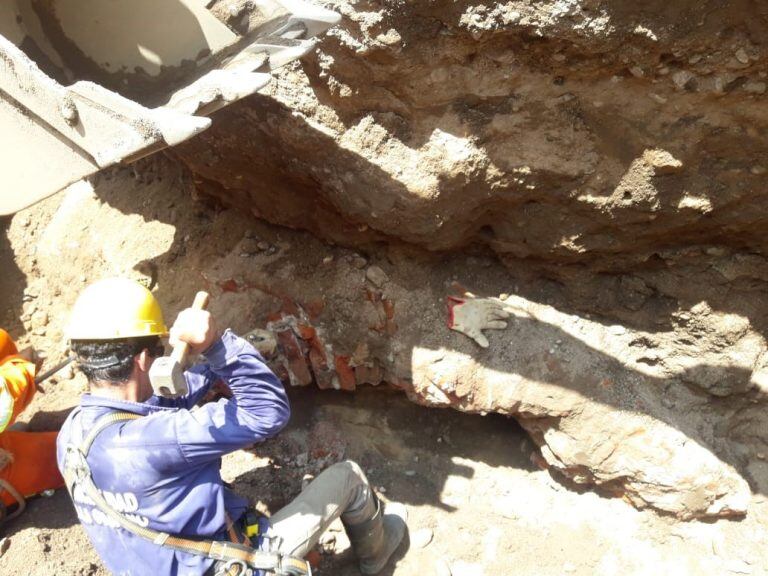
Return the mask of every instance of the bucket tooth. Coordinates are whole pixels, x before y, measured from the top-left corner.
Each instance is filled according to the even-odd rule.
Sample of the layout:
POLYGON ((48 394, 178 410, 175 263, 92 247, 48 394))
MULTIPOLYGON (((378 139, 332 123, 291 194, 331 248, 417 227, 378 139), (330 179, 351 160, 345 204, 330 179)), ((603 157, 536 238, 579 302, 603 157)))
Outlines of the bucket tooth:
POLYGON ((175 93, 169 102, 168 107, 188 114, 201 113, 208 114, 238 100, 254 93, 269 83, 271 78, 269 74, 221 70, 213 70, 189 86, 175 93))

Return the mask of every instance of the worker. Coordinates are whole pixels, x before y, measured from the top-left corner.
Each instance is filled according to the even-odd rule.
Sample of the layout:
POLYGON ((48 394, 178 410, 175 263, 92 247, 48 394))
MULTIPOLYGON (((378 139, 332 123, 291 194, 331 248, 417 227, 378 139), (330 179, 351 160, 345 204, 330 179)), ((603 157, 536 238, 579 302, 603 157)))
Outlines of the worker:
POLYGON ((34 380, 36 365, 20 354, 14 342, 5 330, 0 329, 0 523, 17 515, 25 508, 25 499, 52 489, 61 488, 64 484, 56 463, 56 432, 28 432, 10 429, 18 416, 31 401, 36 391, 34 380))
POLYGON ((90 391, 66 420, 58 439, 58 460, 79 517, 92 543, 110 572, 123 575, 166 574, 170 575, 309 574, 304 558, 330 523, 341 516, 364 574, 375 574, 382 570, 406 533, 405 506, 388 503, 385 511, 359 466, 349 461, 333 465, 317 476, 291 503, 268 518, 255 514, 245 499, 231 492, 220 477, 221 456, 276 435, 289 422, 290 406, 283 386, 251 345, 228 330, 219 335, 209 312, 190 308, 180 312, 170 332, 170 344, 187 343, 192 354, 202 354, 204 361, 185 372, 189 394, 175 399, 154 395, 148 372, 154 360, 165 353, 161 339, 168 333, 159 304, 149 290, 128 279, 105 279, 87 287, 75 303, 68 331, 71 347, 89 381, 90 391), (193 408, 219 378, 228 384, 233 396, 193 408))

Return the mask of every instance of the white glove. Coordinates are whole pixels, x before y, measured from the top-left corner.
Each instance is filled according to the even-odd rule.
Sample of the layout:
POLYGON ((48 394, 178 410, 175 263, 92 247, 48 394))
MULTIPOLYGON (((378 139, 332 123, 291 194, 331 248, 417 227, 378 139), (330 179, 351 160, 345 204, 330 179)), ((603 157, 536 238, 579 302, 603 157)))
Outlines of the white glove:
POLYGON ((487 348, 489 344, 488 340, 481 330, 489 329, 507 329, 507 323, 503 320, 511 316, 511 312, 505 309, 505 305, 501 300, 494 298, 476 298, 471 294, 467 293, 464 298, 449 296, 447 300, 449 309, 449 320, 448 325, 450 329, 460 332, 473 339, 480 347, 487 348))

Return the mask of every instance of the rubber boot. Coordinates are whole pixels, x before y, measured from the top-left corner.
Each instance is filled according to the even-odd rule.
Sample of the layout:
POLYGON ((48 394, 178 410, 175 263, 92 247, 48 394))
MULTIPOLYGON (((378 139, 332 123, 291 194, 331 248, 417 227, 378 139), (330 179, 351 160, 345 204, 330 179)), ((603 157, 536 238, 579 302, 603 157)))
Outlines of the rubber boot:
POLYGON ((351 545, 359 560, 360 573, 367 575, 374 575, 379 573, 386 565, 389 559, 398 547, 404 537, 407 527, 407 510, 404 505, 396 503, 389 503, 384 510, 379 500, 374 496, 376 503, 376 512, 371 519, 360 524, 352 525, 344 523, 351 545))

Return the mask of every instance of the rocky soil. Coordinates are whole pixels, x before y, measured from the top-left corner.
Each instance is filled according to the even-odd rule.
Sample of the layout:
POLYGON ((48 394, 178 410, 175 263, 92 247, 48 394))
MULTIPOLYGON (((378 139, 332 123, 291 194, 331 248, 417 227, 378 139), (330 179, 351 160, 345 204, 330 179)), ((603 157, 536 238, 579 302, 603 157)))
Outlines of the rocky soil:
MULTIPOLYGON (((416 401, 474 412, 497 412, 516 416, 542 447, 543 460, 577 482, 593 484, 679 517, 743 515, 750 489, 764 492, 768 477, 764 399, 766 390, 765 293, 768 271, 763 230, 767 219, 766 112, 768 13, 761 2, 605 2, 573 0, 479 4, 472 2, 328 2, 346 18, 322 40, 314 57, 279 74, 263 94, 217 113, 214 128, 172 152, 193 172, 196 189, 270 222, 306 230, 333 243, 369 251, 385 244, 391 253, 463 251, 482 261, 494 254, 508 272, 459 265, 449 277, 482 297, 514 293, 519 322, 485 352, 440 327, 438 300, 450 287, 368 278, 385 337, 369 347, 360 381, 381 378, 402 385, 416 401), (541 300, 526 290, 521 279, 548 284, 549 296, 541 300), (407 301, 426 313, 416 320, 402 314, 407 301), (414 350, 410 357, 397 354, 399 347, 414 350), (373 363, 385 370, 368 374, 373 363)), ((315 371, 298 368, 300 381, 330 380, 315 352, 315 371)), ((357 349, 329 327, 330 347, 348 357, 357 349)), ((439 265, 418 263, 433 278, 447 278, 445 260, 439 265)), ((394 255, 389 262, 407 277, 420 276, 394 255)))
MULTIPOLYGON (((341 458, 357 459, 386 497, 407 503, 412 520, 410 541, 399 552, 393 576, 522 574, 527 575, 681 575, 766 574, 768 542, 768 501, 758 489, 746 498, 747 516, 715 522, 684 521, 646 509, 638 512, 629 500, 578 487, 546 465, 541 452, 511 417, 502 414, 470 415, 454 410, 423 408, 408 401, 400 386, 413 398, 468 409, 471 396, 434 387, 422 396, 418 392, 441 349, 447 365, 487 371, 502 403, 495 407, 488 388, 477 388, 474 402, 502 412, 505 394, 530 394, 531 403, 513 415, 535 434, 535 420, 524 417, 535 405, 565 408, 568 397, 586 414, 598 408, 554 380, 538 382, 540 392, 534 393, 534 378, 542 378, 533 350, 561 363, 567 376, 573 363, 589 367, 603 379, 626 380, 628 369, 611 357, 625 337, 614 324, 601 344, 590 340, 603 324, 560 314, 563 287, 546 279, 513 276, 488 254, 446 256, 438 262, 428 255, 391 247, 363 252, 326 244, 309 235, 260 222, 236 209, 225 209, 190 199, 190 177, 180 168, 160 157, 103 176, 91 186, 78 186, 14 217, 1 236, 5 326, 25 344, 47 353, 49 365, 64 354, 62 331, 68 310, 80 289, 91 279, 119 273, 141 278, 157 266, 157 295, 171 319, 202 287, 212 292, 212 309, 220 323, 244 334, 304 314, 295 339, 308 366, 311 384, 290 387, 295 414, 290 428, 275 441, 232 455, 224 460, 223 475, 265 512, 276 510, 300 490, 302 478, 341 458), (491 294, 513 281, 536 319, 521 316, 506 331, 488 332, 491 346, 484 352, 464 336, 446 329, 444 293, 454 290, 458 278, 486 287, 491 294), (317 391, 320 381, 303 347, 319 339, 345 361, 335 379, 353 391, 317 391), (516 383, 499 380, 513 376, 488 363, 501 351, 529 367, 516 383), (369 295, 375 288, 369 277, 381 281, 396 310, 390 319, 383 301, 369 295), (395 375, 411 369, 412 382, 395 375), (385 380, 374 388, 363 381, 385 380)), ((0 558, 3 573, 102 575, 106 573, 88 544, 65 493, 36 500, 23 518, 3 530, 8 546, 0 558)), ((23 417, 32 430, 56 429, 85 388, 83 376, 67 369, 45 385, 23 417)), ((315 560, 319 574, 350 576, 358 575, 344 535, 335 525, 323 539, 315 560)), ((301 365, 282 343, 272 361, 288 382, 301 365)), ((608 437, 610 427, 642 414, 609 411, 601 429, 608 437)), ((667 430, 678 430, 701 417, 671 413, 667 430)), ((687 470, 682 461, 668 473, 687 470)))

